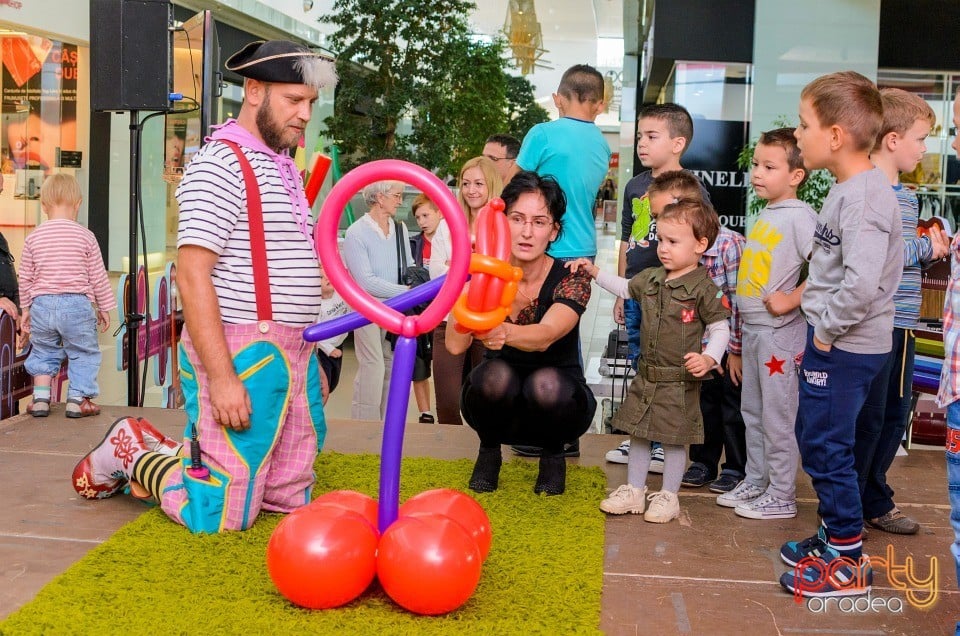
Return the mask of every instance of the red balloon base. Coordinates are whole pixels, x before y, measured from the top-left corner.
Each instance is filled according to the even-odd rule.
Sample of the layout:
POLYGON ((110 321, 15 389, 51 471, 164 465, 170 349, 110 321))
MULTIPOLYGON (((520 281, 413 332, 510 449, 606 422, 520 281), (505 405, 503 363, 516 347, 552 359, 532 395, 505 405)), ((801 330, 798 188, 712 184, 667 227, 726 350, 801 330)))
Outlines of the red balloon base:
POLYGON ((324 504, 313 509, 303 509, 284 518, 274 531, 268 544, 266 559, 269 574, 280 593, 294 604, 311 609, 325 609, 341 606, 355 599, 369 586, 375 575, 378 531, 359 513, 324 504))
POLYGON ((482 564, 489 552, 492 536, 489 520, 483 508, 471 497, 453 489, 435 489, 413 496, 400 507, 398 519, 380 536, 377 530, 377 501, 361 493, 347 490, 330 492, 284 518, 273 532, 267 547, 267 569, 279 592, 294 604, 311 609, 329 609, 349 603, 360 595, 377 575, 385 592, 398 605, 416 614, 439 615, 453 611, 468 601, 479 582, 482 564))
POLYGON ((472 595, 480 579, 482 560, 477 544, 464 528, 450 518, 441 515, 424 513, 409 517, 401 517, 383 533, 378 549, 377 575, 384 590, 397 604, 414 613, 428 615, 445 614, 462 606, 472 595))

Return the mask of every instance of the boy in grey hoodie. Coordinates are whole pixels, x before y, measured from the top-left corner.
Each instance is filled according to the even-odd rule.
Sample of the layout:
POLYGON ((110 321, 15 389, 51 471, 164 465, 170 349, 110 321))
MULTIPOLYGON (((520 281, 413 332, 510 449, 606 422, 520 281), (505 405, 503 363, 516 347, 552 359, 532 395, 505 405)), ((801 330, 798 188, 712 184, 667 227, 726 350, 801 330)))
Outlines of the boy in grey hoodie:
POLYGON ((899 205, 885 175, 868 158, 882 123, 883 111, 880 93, 870 79, 849 70, 820 77, 803 88, 799 109, 800 123, 795 134, 807 169, 827 168, 837 180, 825 200, 816 226, 808 279, 802 295, 802 308, 809 324, 806 347, 800 369, 796 433, 804 470, 810 475, 819 499, 820 532, 805 540, 788 542, 781 547, 781 558, 795 569, 783 574, 779 582, 796 596, 845 596, 869 593, 873 575, 868 561, 861 558, 863 515, 854 461, 855 422, 871 384, 891 350, 894 309, 893 298, 904 266, 899 205))
POLYGON ((737 515, 755 519, 793 518, 797 513, 795 495, 799 452, 794 430, 798 401, 797 364, 805 346, 807 325, 798 309, 804 285, 800 281, 801 268, 810 258, 817 215, 809 205, 797 199, 797 188, 808 178, 792 128, 781 128, 760 134, 752 162, 751 182, 758 197, 768 202, 750 231, 739 270, 736 304, 743 319, 743 368, 741 410, 745 426, 746 456, 745 477, 735 489, 718 497, 717 504, 734 508, 737 515))

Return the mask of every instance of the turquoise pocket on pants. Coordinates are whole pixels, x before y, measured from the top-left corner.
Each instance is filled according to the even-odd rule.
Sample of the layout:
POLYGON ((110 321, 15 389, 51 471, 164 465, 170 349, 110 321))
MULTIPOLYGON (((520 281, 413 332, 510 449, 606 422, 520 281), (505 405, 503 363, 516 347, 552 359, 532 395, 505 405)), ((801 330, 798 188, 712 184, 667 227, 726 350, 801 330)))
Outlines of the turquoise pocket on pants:
POLYGON ((190 458, 184 457, 181 461, 183 473, 183 486, 187 492, 187 500, 181 512, 181 516, 184 524, 190 531, 196 534, 215 534, 221 532, 224 528, 224 505, 229 477, 223 473, 212 471, 207 479, 197 479, 190 476, 187 470, 191 464, 190 458))

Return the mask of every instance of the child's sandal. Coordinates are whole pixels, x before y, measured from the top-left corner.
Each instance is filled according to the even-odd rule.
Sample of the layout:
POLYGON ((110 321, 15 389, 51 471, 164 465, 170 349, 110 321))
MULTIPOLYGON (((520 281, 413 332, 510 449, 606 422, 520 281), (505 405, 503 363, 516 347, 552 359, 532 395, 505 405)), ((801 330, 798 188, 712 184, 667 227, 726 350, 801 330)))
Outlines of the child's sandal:
POLYGON ((50 412, 50 400, 45 398, 34 398, 30 405, 27 406, 26 411, 29 414, 34 417, 47 417, 50 412))
POLYGON ((79 418, 98 415, 100 412, 100 407, 94 403, 88 398, 84 397, 82 400, 75 398, 68 399, 65 413, 68 418, 79 418))

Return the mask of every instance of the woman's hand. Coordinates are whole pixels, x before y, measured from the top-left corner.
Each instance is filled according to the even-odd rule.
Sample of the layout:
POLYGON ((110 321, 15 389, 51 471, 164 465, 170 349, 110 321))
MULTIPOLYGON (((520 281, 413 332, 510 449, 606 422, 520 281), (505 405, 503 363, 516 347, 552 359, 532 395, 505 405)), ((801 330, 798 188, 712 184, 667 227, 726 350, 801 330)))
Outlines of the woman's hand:
POLYGON ((566 262, 566 266, 573 274, 580 270, 586 272, 590 277, 595 279, 599 273, 599 269, 593 262, 586 258, 579 258, 572 261, 566 262))
POLYGON ((20 330, 17 342, 18 348, 22 349, 25 348, 30 338, 30 312, 29 307, 23 309, 20 319, 20 325, 19 323, 20 330))
POLYGON ((19 321, 20 317, 19 312, 16 306, 11 299, 4 297, 0 297, 0 307, 3 311, 12 316, 15 321, 19 321))
POLYGON ((694 352, 689 352, 684 357, 684 367, 695 377, 702 377, 717 365, 716 361, 708 355, 694 352))
POLYGON ((476 334, 475 337, 480 340, 487 349, 494 350, 501 350, 506 343, 508 331, 506 322, 501 324, 482 334, 476 334))

